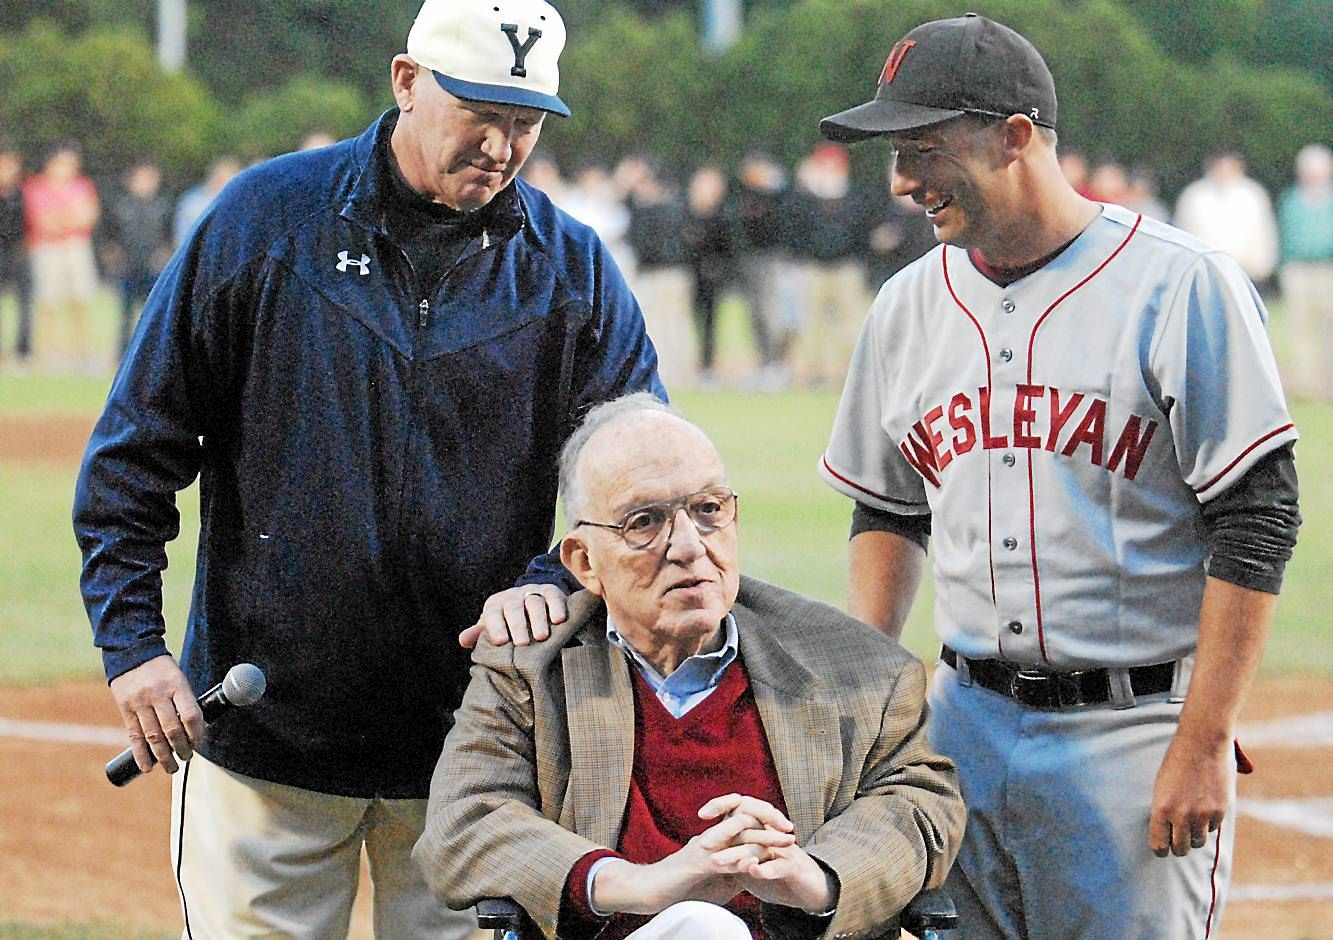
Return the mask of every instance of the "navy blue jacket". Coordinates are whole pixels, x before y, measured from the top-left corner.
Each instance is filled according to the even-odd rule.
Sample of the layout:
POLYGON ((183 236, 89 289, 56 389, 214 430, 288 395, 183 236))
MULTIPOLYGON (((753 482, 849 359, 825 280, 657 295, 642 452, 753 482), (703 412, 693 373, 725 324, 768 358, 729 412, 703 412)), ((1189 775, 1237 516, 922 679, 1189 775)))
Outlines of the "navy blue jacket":
POLYGON ((487 222, 439 284, 418 284, 405 253, 387 237, 382 220, 391 169, 379 154, 398 117, 391 110, 358 138, 321 150, 282 156, 238 175, 200 222, 157 282, 87 450, 76 492, 73 523, 84 558, 82 591, 109 680, 164 652, 160 582, 165 543, 179 532, 174 494, 200 477, 201 530, 192 607, 179 661, 198 693, 240 661, 252 661, 266 672, 269 690, 262 701, 215 724, 201 753, 236 772, 304 788, 352 796, 425 797, 452 710, 466 685, 469 656, 455 641, 489 594, 515 583, 555 580, 576 587, 548 549, 552 541, 558 451, 589 405, 635 390, 663 392, 638 305, 599 239, 523 181, 514 181, 485 210, 487 222))

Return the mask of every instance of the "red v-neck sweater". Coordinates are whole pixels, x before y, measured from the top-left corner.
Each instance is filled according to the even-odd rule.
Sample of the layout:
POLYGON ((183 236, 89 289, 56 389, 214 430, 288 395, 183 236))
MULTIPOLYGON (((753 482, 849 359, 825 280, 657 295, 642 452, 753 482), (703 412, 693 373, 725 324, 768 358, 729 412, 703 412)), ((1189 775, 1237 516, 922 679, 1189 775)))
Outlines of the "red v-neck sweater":
MULTIPOLYGON (((617 856, 641 865, 662 860, 718 821, 699 819, 697 810, 712 798, 734 792, 762 799, 787 814, 778 776, 746 672, 739 661, 731 663, 715 691, 678 720, 662 705, 637 668, 631 667, 635 704, 635 739, 633 768, 618 852, 602 850, 587 854, 574 866, 567 880, 561 914, 562 936, 595 936, 600 940, 620 940, 652 918, 622 913, 599 919, 587 903, 587 874, 593 863, 602 857, 617 856)), ((733 897, 725 906, 745 921, 755 938, 765 938, 760 923, 760 900, 747 892, 733 897)))

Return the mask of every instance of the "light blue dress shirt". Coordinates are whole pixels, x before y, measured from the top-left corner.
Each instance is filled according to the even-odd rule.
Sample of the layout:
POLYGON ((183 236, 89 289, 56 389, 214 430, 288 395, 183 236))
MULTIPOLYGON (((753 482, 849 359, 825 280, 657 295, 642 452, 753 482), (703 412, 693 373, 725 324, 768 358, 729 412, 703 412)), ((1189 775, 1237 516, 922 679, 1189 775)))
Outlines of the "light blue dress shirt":
POLYGON ((738 651, 738 634, 734 618, 729 612, 724 619, 725 635, 723 646, 714 652, 691 655, 669 677, 663 677, 619 632, 608 615, 607 634, 608 640, 628 655, 664 707, 676 718, 680 718, 709 696, 720 683, 727 668, 736 658, 738 651))

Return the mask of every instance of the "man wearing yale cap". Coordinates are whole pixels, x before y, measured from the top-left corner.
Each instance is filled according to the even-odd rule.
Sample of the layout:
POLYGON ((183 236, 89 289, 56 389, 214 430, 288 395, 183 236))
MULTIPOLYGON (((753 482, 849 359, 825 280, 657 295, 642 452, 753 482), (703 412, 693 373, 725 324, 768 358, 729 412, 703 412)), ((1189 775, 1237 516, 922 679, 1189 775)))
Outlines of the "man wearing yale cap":
POLYGON ((820 472, 829 484, 855 500, 850 553, 850 612, 896 637, 920 579, 927 541, 934 534, 935 626, 944 644, 932 688, 931 742, 958 763, 970 819, 950 883, 968 937, 1202 938, 1217 927, 1230 874, 1236 768, 1248 766, 1233 739, 1237 713, 1258 664, 1299 522, 1291 424, 1264 329, 1265 310, 1253 286, 1229 257, 1173 228, 1078 195, 1065 180, 1056 157, 1057 100, 1052 76, 1034 46, 1003 25, 972 15, 919 25, 891 48, 873 100, 823 120, 823 134, 844 142, 884 136, 897 153, 891 189, 923 205, 942 244, 884 284, 862 332, 820 472))
POLYGON ((563 596, 575 586, 550 548, 560 446, 591 404, 637 390, 663 394, 637 305, 598 238, 516 177, 549 114, 569 113, 558 93, 557 61, 565 39, 560 15, 542 0, 427 0, 390 72, 396 105, 356 139, 272 160, 242 173, 224 190, 167 267, 146 309, 88 449, 76 494, 75 529, 84 554, 83 593, 111 686, 142 769, 157 760, 174 774, 173 850, 188 937, 345 936, 364 844, 374 884, 377 935, 395 938, 462 936, 472 918, 447 911, 428 894, 408 854, 421 832, 431 773, 468 671, 457 637, 494 593, 498 610, 528 611, 538 636, 564 615, 563 596), (177 665, 164 643, 159 574, 177 525, 174 496, 199 476, 202 524, 193 605, 177 665), (264 669, 269 690, 261 702, 204 730, 194 698, 242 660, 264 669))

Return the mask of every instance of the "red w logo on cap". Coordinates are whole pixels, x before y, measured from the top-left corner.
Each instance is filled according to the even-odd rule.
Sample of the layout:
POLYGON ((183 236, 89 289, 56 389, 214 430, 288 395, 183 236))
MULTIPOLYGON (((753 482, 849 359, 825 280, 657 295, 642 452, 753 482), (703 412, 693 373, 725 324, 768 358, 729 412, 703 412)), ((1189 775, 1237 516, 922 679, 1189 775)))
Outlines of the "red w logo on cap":
POLYGON ((917 44, 915 40, 902 40, 894 45, 886 61, 879 80, 879 84, 884 84, 892 82, 908 51, 917 44))

